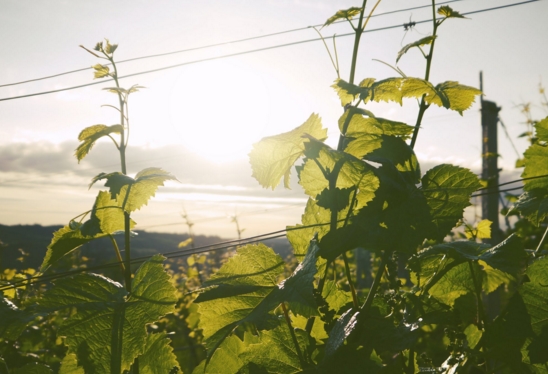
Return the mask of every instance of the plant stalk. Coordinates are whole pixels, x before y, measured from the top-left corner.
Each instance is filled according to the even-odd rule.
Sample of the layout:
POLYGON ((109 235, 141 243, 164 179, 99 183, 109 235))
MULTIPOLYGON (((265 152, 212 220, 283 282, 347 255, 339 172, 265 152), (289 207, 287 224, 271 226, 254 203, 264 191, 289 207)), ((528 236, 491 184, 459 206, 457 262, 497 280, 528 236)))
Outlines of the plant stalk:
POLYGON ((304 370, 305 364, 305 362, 304 357, 301 350, 294 330, 292 326, 291 320, 289 316, 288 311, 285 305, 285 302, 282 302, 281 304, 285 319, 289 328, 290 333, 298 355, 301 366, 304 370))

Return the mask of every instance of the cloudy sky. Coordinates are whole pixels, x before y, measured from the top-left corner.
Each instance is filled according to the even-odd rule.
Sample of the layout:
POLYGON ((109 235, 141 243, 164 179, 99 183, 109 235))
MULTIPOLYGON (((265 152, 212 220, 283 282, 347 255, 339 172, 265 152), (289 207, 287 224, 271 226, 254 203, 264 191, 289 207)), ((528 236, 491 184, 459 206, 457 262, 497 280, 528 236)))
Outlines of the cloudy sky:
MULTIPOLYGON (((172 172, 180 181, 163 187, 149 205, 134 215, 138 228, 171 232, 185 232, 181 212, 186 211, 197 233, 234 237, 237 231, 229 216, 236 215, 246 237, 276 230, 298 222, 306 199, 293 177, 292 189, 263 190, 252 177, 246 154, 261 137, 287 131, 303 123, 311 113, 319 113, 333 143, 337 140, 337 121, 342 109, 331 85, 336 75, 322 42, 295 43, 318 38, 316 32, 308 26, 321 24, 339 9, 361 5, 354 1, 300 0, 109 1, 97 0, 92 2, 59 0, 44 2, 1 0, 0 26, 1 38, 0 100, 95 82, 91 69, 24 84, 9 84, 89 67, 99 61, 79 47, 80 43, 90 48, 105 37, 120 45, 114 56, 120 60, 184 50, 188 51, 118 64, 121 76, 177 65, 181 66, 120 80, 123 86, 138 84, 148 87, 130 99, 131 137, 127 164, 130 174, 152 165, 172 172), (237 41, 283 31, 289 32, 243 41, 237 41)), ((99 173, 119 170, 115 148, 107 142, 99 142, 88 157, 79 164, 73 156, 80 130, 93 124, 117 124, 116 112, 102 104, 116 104, 115 96, 101 90, 112 84, 106 83, 44 95, 0 101, 0 224, 65 224, 73 217, 91 208, 98 188, 86 189, 91 178, 99 173)), ((539 82, 548 85, 548 50, 546 46, 548 1, 541 1, 469 15, 465 20, 448 20, 439 30, 431 77, 433 83, 451 80, 479 87, 479 70, 483 70, 485 99, 494 101, 503 108, 500 114, 519 152, 526 148, 526 141, 516 137, 526 129, 518 105, 531 101, 535 118, 547 115, 540 109, 539 82)), ((419 22, 431 18, 429 8, 396 11, 430 4, 428 0, 383 0, 378 7, 361 42, 357 77, 382 79, 395 75, 392 70, 375 59, 393 64, 401 47, 431 33, 431 24, 419 22), (405 32, 402 24, 417 21, 416 26, 405 32)), ((480 171, 480 119, 478 103, 462 116, 436 107, 428 111, 415 148, 424 171, 436 164, 448 162, 480 171)), ((349 25, 339 24, 321 30, 326 37, 337 33, 337 49, 342 77, 348 79, 352 42, 349 25)), ((375 115, 414 124, 418 105, 411 100, 403 105, 370 105, 375 115)), ((449 4, 462 13, 517 3, 521 0, 459 0, 449 4)), ((517 156, 503 132, 499 131, 500 163, 508 177, 520 174, 512 168, 517 156)), ((398 66, 409 76, 424 76, 424 60, 416 49, 403 57, 398 66)))

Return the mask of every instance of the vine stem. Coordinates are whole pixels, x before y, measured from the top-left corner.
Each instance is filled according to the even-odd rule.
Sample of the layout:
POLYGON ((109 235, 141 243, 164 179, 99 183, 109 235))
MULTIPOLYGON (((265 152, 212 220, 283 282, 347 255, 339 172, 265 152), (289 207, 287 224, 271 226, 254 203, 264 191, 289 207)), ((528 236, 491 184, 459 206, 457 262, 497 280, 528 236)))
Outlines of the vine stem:
POLYGON ((357 309, 359 308, 358 300, 355 288, 352 281, 349 265, 348 260, 346 253, 343 253, 342 256, 344 261, 345 269, 346 274, 351 292, 353 301, 354 308, 357 309))
MULTIPOLYGON (((330 263, 326 263, 326 265, 324 273, 322 277, 320 278, 317 290, 317 291, 321 297, 321 293, 322 295, 324 284, 325 286, 325 281, 327 277, 330 263)), ((313 316, 308 319, 305 329, 305 330, 309 336, 311 332, 315 321, 315 317, 313 316)))
POLYGON ((297 352, 301 366, 304 370, 305 364, 305 362, 304 357, 301 350, 291 322, 287 308, 284 302, 281 303, 281 304, 284 315, 290 331, 291 336, 297 352))
POLYGON ((113 235, 109 234, 108 236, 112 243, 116 253, 117 259, 120 265, 121 270, 125 275, 125 268, 124 263, 122 259, 121 253, 118 246, 116 241, 113 235))
POLYGON ((377 291, 379 286, 386 267, 387 262, 384 253, 381 257, 381 263, 378 270, 370 289, 367 297, 363 305, 361 306, 360 311, 365 315, 367 314, 371 306, 374 297, 377 291))
MULTIPOLYGON (((439 24, 436 19, 435 0, 432 0, 432 10, 433 32, 433 39, 431 44, 429 53, 426 57, 427 62, 426 64, 425 81, 428 81, 429 79, 431 68, 433 53, 436 39, 437 31, 439 24)), ((414 148, 425 111, 426 111, 430 105, 426 104, 425 97, 427 95, 423 95, 421 99, 419 110, 415 127, 410 145, 411 148, 414 148)))
POLYGON ((485 328, 487 324, 486 314, 483 307, 483 303, 481 297, 481 283, 479 283, 474 271, 472 262, 468 262, 474 285, 477 305, 478 321, 481 329, 485 328))

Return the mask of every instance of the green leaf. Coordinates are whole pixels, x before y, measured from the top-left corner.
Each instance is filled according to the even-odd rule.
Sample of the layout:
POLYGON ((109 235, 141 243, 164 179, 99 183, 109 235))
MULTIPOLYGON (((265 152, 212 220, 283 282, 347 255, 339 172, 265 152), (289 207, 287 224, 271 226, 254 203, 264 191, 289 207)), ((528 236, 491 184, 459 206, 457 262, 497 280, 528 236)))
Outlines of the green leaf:
POLYGON ((154 334, 148 334, 146 340, 145 352, 139 357, 139 374, 159 374, 170 373, 175 368, 179 368, 177 358, 173 352, 173 349, 170 345, 170 340, 165 333, 158 333, 154 334))
POLYGON ((303 166, 297 167, 299 178, 299 182, 303 187, 305 193, 314 198, 324 190, 330 187, 328 178, 336 178, 335 187, 341 189, 353 188, 357 193, 355 199, 355 204, 351 209, 359 209, 363 207, 374 198, 379 182, 370 165, 344 152, 337 151, 315 140, 311 140, 311 142, 306 144, 307 151, 314 146, 315 150, 307 155, 303 166), (319 147, 319 152, 315 152, 319 147))
POLYGON ((456 111, 462 115, 463 111, 468 110, 475 100, 475 96, 483 94, 481 91, 473 87, 462 85, 457 82, 452 81, 449 81, 438 84, 435 88, 439 95, 435 96, 427 97, 425 102, 435 104, 442 107, 456 111))
POLYGON ((341 106, 345 106, 353 102, 358 95, 362 92, 362 89, 358 86, 349 83, 341 79, 337 79, 331 87, 333 87, 337 93, 341 101, 341 106))
POLYGON ((463 16, 459 13, 460 12, 455 11, 450 7, 446 5, 439 7, 437 13, 447 18, 467 18, 463 16))
POLYGON ((401 49, 398 53, 396 61, 396 64, 404 54, 408 52, 408 50, 414 47, 419 47, 430 44, 434 41, 437 36, 428 36, 412 43, 408 44, 401 49))
POLYGON ((519 212, 524 217, 528 219, 532 223, 538 227, 548 215, 548 191, 541 189, 534 189, 521 194, 508 214, 515 212, 519 212))
MULTIPOLYGON (((69 225, 62 228, 55 232, 47 251, 41 266, 42 273, 61 258, 87 242, 110 235, 116 232, 124 229, 124 216, 123 212, 116 201, 112 200, 109 193, 105 191, 100 191, 97 197, 91 213, 90 219, 81 225, 69 225)), ((130 228, 134 227, 136 223, 130 219, 130 228)))
POLYGON ((266 296, 270 294, 276 288, 278 279, 283 272, 284 261, 269 248, 262 244, 257 245, 248 245, 237 249, 237 254, 228 260, 206 283, 207 288, 195 299, 195 303, 199 303, 200 324, 203 329, 204 341, 210 357, 231 332, 238 326, 247 322, 260 324, 269 322, 266 319, 268 313, 280 303, 275 300, 266 300, 266 296))
POLYGON ((154 196, 158 187, 163 186, 165 181, 170 180, 178 181, 175 177, 168 172, 161 169, 153 167, 141 170, 135 177, 135 179, 121 173, 117 172, 107 174, 101 173, 92 179, 90 186, 100 180, 106 179, 105 186, 108 187, 112 198, 116 200, 117 205, 129 213, 139 209, 143 206, 147 204, 149 199, 154 196))
POLYGON ((491 239, 491 229, 492 221, 485 219, 477 223, 476 228, 465 227, 465 234, 468 239, 491 239))
POLYGON ((206 367, 206 360, 204 360, 193 370, 193 374, 206 374, 229 373, 239 373, 241 368, 245 365, 245 361, 239 356, 248 348, 250 344, 259 342, 259 338, 245 331, 243 341, 236 335, 229 336, 219 347, 213 354, 209 362, 206 367))
POLYGON ((538 189, 545 193, 548 188, 548 177, 543 177, 548 175, 548 147, 546 147, 537 143, 530 146, 524 153, 525 159, 525 168, 521 176, 523 178, 533 178, 523 181, 525 191, 532 191, 538 189))
POLYGON ((97 64, 95 65, 94 65, 91 67, 95 70, 94 75, 94 79, 102 78, 106 77, 110 75, 109 67, 105 65, 97 64))
POLYGON ((351 8, 345 10, 341 10, 337 11, 335 15, 331 16, 325 23, 322 27, 328 26, 329 25, 340 19, 343 19, 350 20, 354 17, 358 15, 359 15, 362 10, 362 8, 355 7, 351 7, 351 8))
POLYGON ((519 292, 522 296, 529 315, 532 329, 536 335, 540 335, 548 324, 548 319, 546 319, 548 302, 548 281, 547 277, 548 271, 548 258, 541 258, 529 266, 526 273, 529 279, 529 282, 524 283, 520 288, 519 292))
MULTIPOLYGON (((306 254, 310 241, 316 235, 320 240, 329 230, 329 225, 331 217, 331 212, 327 209, 320 207, 313 198, 309 198, 302 217, 302 224, 287 227, 287 237, 294 251, 294 255, 298 258, 302 257, 306 254), (303 226, 311 226, 309 227, 303 228, 303 226)), ((338 225, 338 226, 342 225, 342 221, 336 225, 338 225)))
POLYGON ((535 123, 536 136, 540 142, 548 142, 548 117, 547 117, 542 120, 535 123))
POLYGON ((322 128, 321 121, 318 115, 313 114, 302 125, 289 132, 270 137, 266 137, 253 145, 253 148, 249 155, 253 172, 252 175, 263 187, 274 189, 283 177, 284 181, 284 187, 289 189, 290 175, 290 170, 293 165, 304 153, 304 144, 307 140, 302 136, 307 134, 321 141, 327 139, 327 129, 322 128))
POLYGON ((200 319, 208 352, 210 358, 215 351, 232 332, 237 327, 245 323, 253 323, 260 329, 277 324, 277 319, 269 313, 282 302, 288 302, 293 312, 302 314, 308 317, 316 314, 316 306, 313 294, 313 281, 316 270, 315 266, 318 248, 315 241, 311 241, 310 248, 304 260, 297 268, 290 277, 278 284, 277 279, 282 273, 284 265, 282 259, 269 248, 261 244, 257 245, 249 245, 238 249, 237 254, 224 264, 219 271, 205 283, 210 288, 205 288, 195 301, 199 306, 200 319))
POLYGON ((388 135, 405 137, 413 133, 414 127, 401 122, 394 121, 378 117, 374 117, 368 116, 368 118, 364 117, 360 112, 359 108, 350 107, 340 118, 338 122, 340 131, 343 132, 345 123, 347 120, 348 116, 352 115, 347 126, 345 136, 355 138, 368 134, 377 135, 388 135))
POLYGON ((470 205, 470 194, 480 188, 481 184, 478 177, 468 169, 463 168, 447 164, 442 164, 431 169, 422 177, 422 189, 428 203, 433 221, 437 229, 435 233, 428 237, 438 240, 442 240, 451 230, 462 217, 464 209, 470 205))
MULTIPOLYGON (((285 324, 281 324, 273 330, 261 332, 259 344, 251 344, 245 352, 241 356, 245 362, 257 365, 263 370, 262 372, 275 374, 284 373, 290 374, 295 373, 302 373, 304 369, 300 362, 298 352, 290 333, 289 327, 285 324)), ((309 348, 310 344, 310 340, 306 332, 300 329, 294 329, 301 352, 306 352, 309 348)))
POLYGON ((31 322, 38 316, 20 309, 17 306, 7 299, 3 297, 0 292, 0 336, 8 340, 16 340, 30 322, 31 322))
POLYGON ((78 365, 76 354, 72 353, 68 353, 70 354, 66 354, 61 363, 61 368, 60 366, 59 374, 85 374, 84 369, 83 367, 79 366, 78 365))
POLYGON ((102 373, 121 372, 128 369, 136 357, 144 353, 147 339, 146 325, 154 322, 166 314, 173 312, 177 300, 176 291, 163 267, 164 256, 155 255, 139 267, 132 282, 132 293, 130 294, 118 283, 99 275, 89 273, 58 279, 55 283, 55 287, 49 290, 39 302, 41 309, 50 310, 76 308, 77 313, 66 319, 59 330, 59 336, 65 336, 69 354, 75 354, 79 364, 87 372, 102 373))
POLYGON ((352 296, 350 292, 342 290, 338 287, 336 282, 331 280, 327 280, 322 291, 322 296, 327 303, 330 309, 336 312, 339 312, 341 308, 347 304, 352 301, 352 296))
POLYGON ((96 141, 102 137, 107 136, 114 133, 119 134, 123 131, 123 127, 120 125, 105 126, 107 125, 98 124, 100 125, 94 125, 86 128, 79 133, 78 140, 82 143, 76 148, 75 155, 79 163, 87 154, 88 154, 94 145, 96 141))

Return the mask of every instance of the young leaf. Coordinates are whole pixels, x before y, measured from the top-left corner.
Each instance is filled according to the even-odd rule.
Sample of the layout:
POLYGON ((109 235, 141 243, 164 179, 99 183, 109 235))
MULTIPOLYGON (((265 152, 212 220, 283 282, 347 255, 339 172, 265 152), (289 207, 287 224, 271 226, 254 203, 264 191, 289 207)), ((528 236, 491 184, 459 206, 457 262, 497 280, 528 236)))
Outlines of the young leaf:
MULTIPOLYGON (((301 224, 287 227, 287 237, 294 251, 294 255, 298 258, 305 256, 307 250, 310 242, 315 235, 320 239, 329 231, 329 225, 331 217, 331 212, 327 209, 320 207, 313 198, 309 198, 302 217, 301 224), (304 226, 311 226, 313 227, 301 228, 304 226)), ((338 226, 342 225, 341 221, 338 226)))
POLYGON ((354 108, 352 107, 341 116, 338 122, 340 131, 343 132, 344 125, 349 115, 353 115, 352 116, 347 126, 345 136, 355 138, 368 134, 377 135, 383 135, 400 136, 405 137, 413 133, 414 127, 401 122, 394 121, 378 117, 367 116, 368 118, 365 117, 354 108))
POLYGON ((178 369, 179 365, 177 361, 177 358, 173 352, 173 349, 170 345, 170 340, 166 334, 167 333, 157 333, 153 334, 148 334, 146 338, 146 343, 144 353, 139 358, 139 374, 160 374, 169 373, 176 368, 178 369))
POLYGON ((159 168, 148 168, 141 171, 133 178, 118 172, 108 174, 102 173, 93 178, 90 186, 99 180, 106 179, 105 186, 109 188, 112 198, 116 200, 118 205, 128 213, 140 209, 142 206, 147 204, 149 199, 154 196, 158 187, 163 186, 165 181, 170 180, 178 181, 173 175, 159 168))
POLYGON ((302 136, 306 134, 322 141, 327 138, 327 129, 322 128, 321 121, 317 114, 313 114, 302 125, 289 132, 270 137, 266 137, 253 145, 253 149, 249 154, 251 166, 253 171, 252 176, 265 188, 276 188, 283 176, 284 182, 284 187, 289 189, 290 175, 290 170, 293 165, 304 153, 304 144, 307 140, 302 136))
POLYGON ((239 373, 241 368, 245 365, 245 361, 241 356, 244 351, 253 343, 259 343, 259 338, 245 331, 243 341, 236 335, 229 336, 219 347, 213 354, 206 366, 206 360, 202 361, 193 371, 193 374, 206 374, 229 373, 239 373))
POLYGON ((491 229, 492 221, 485 219, 487 220, 482 220, 478 222, 475 229, 467 227, 465 229, 465 234, 468 239, 487 239, 491 238, 491 229))
MULTIPOLYGON (((55 232, 51 242, 49 245, 40 270, 43 272, 62 257, 84 244, 93 240, 104 237, 124 229, 124 215, 122 210, 116 201, 111 199, 109 193, 105 191, 100 191, 93 207, 90 219, 81 225, 69 225, 62 228, 55 232)), ((134 227, 136 223, 130 219, 130 228, 134 227)))
POLYGON ((443 6, 442 6, 438 9, 437 13, 447 18, 467 18, 463 16, 459 13, 460 12, 455 11, 450 7, 446 5, 443 6))
POLYGON ((548 117, 547 117, 540 121, 539 121, 535 124, 536 136, 540 142, 548 142, 548 117))
POLYGON ((60 366, 59 374, 85 374, 84 369, 82 366, 78 366, 78 362, 77 359, 76 354, 72 353, 67 353, 69 354, 66 354, 61 363, 61 368, 60 366))
POLYGON ((442 107, 456 111, 461 114, 470 107, 475 100, 475 96, 483 94, 480 90, 469 86, 462 85, 457 82, 452 81, 449 81, 438 84, 435 88, 438 94, 437 96, 430 96, 426 98, 426 102, 435 104, 442 107))
POLYGON ((39 303, 42 309, 51 310, 77 308, 77 313, 66 319, 59 330, 59 335, 65 336, 69 354, 75 354, 79 365, 87 372, 106 374, 128 370, 136 357, 144 353, 147 339, 146 324, 154 322, 166 314, 173 312, 177 300, 176 291, 163 267, 164 256, 155 255, 138 269, 132 282, 133 293, 129 294, 120 284, 102 276, 89 273, 59 279, 54 282, 56 286, 48 291, 39 303))
POLYGON ((437 36, 428 36, 412 43, 408 44, 401 49, 398 53, 396 61, 396 64, 404 54, 408 52, 408 50, 414 47, 419 47, 430 44, 434 41, 437 36))
POLYGON ((95 70, 94 75, 94 79, 103 78, 109 76, 110 73, 109 68, 108 66, 99 64, 97 64, 92 66, 92 68, 95 70))
POLYGON ((79 133, 78 140, 82 143, 76 148, 75 155, 79 163, 89 152, 94 145, 96 141, 102 137, 107 136, 113 133, 119 134, 123 131, 123 127, 120 125, 116 125, 108 126, 100 124, 101 125, 94 125, 86 128, 79 133))
POLYGON ((435 233, 433 233, 428 237, 438 240, 442 240, 462 217, 464 209, 470 205, 470 194, 481 187, 479 179, 474 173, 467 169, 447 164, 442 164, 428 171, 422 178, 422 189, 428 203, 433 221, 437 229, 435 233))
POLYGON ((331 16, 325 23, 322 27, 328 26, 329 25, 340 19, 344 19, 349 20, 358 15, 359 15, 362 10, 362 8, 355 7, 351 7, 351 8, 345 10, 341 10, 337 11, 335 15, 331 16))

